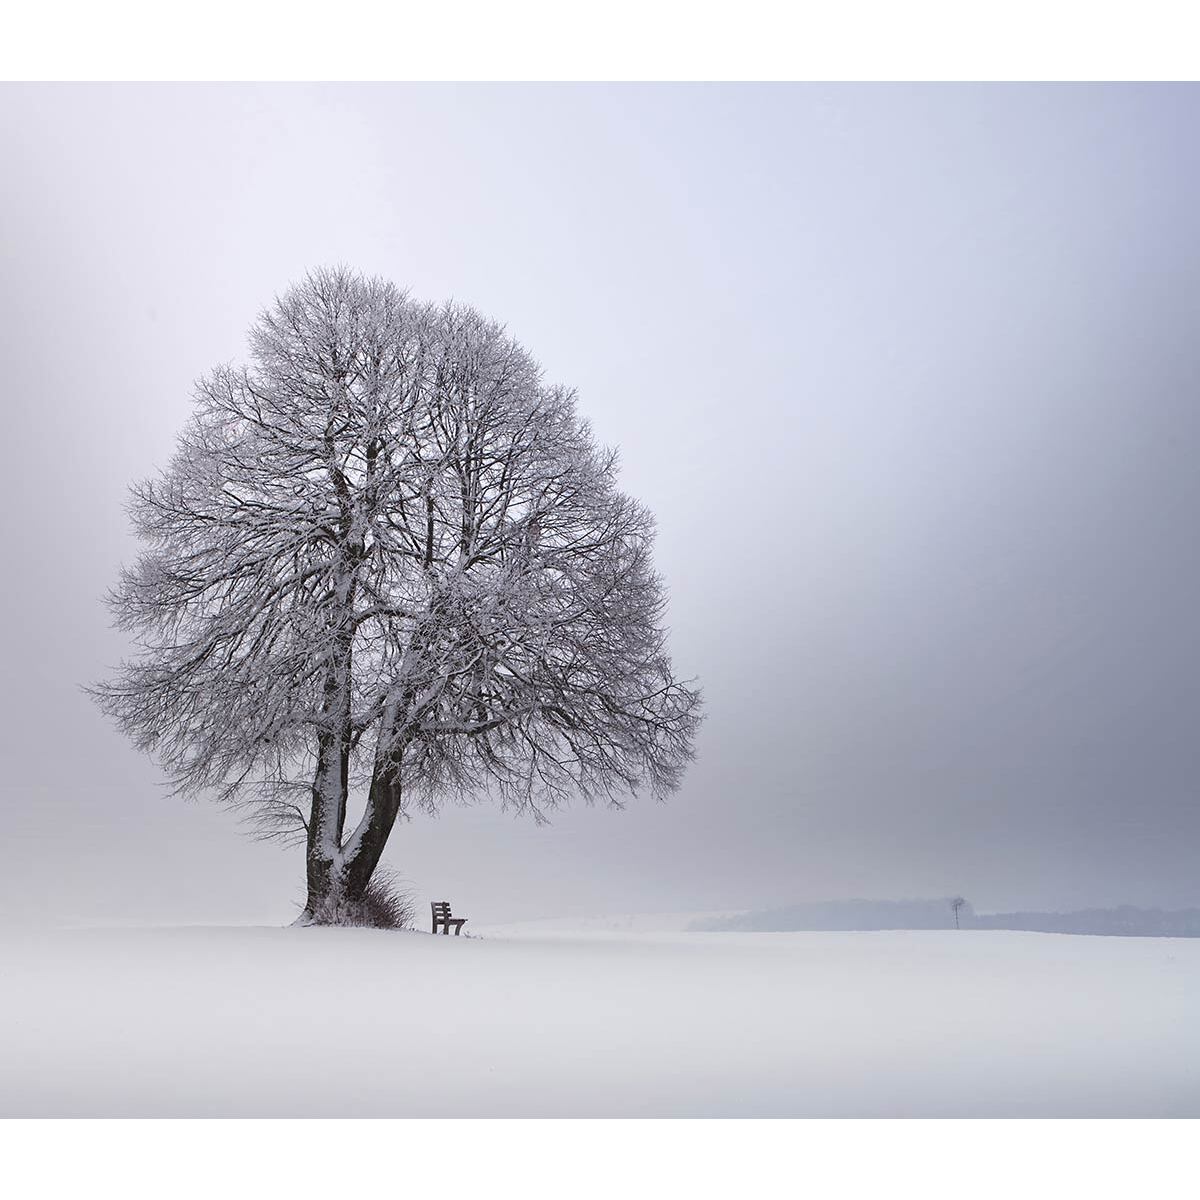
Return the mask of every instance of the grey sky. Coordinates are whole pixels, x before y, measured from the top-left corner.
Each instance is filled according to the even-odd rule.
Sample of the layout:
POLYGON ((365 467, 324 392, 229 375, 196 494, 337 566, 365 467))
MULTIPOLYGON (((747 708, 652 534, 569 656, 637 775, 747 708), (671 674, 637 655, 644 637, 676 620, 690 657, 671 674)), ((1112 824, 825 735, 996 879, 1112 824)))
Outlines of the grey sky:
POLYGON ((623 813, 571 809, 543 829, 483 807, 399 827, 390 865, 480 920, 562 913, 761 906, 822 897, 966 894, 979 909, 1119 903, 1200 905, 1200 538, 1200 320, 1200 92, 1191 87, 6 87, 0 90, 0 333, 5 413, 3 784, 6 867, 0 878, 0 916, 284 919, 300 893, 300 855, 240 839, 231 815, 165 798, 152 765, 135 754, 77 690, 121 655, 99 598, 132 548, 122 508, 125 485, 165 462, 189 407, 190 381, 216 362, 239 357, 255 311, 311 265, 339 262, 392 278, 425 299, 456 296, 507 322, 556 379, 575 385, 601 439, 622 448, 624 485, 657 513, 678 668, 702 679, 709 715, 685 789, 667 806, 636 802, 623 813))

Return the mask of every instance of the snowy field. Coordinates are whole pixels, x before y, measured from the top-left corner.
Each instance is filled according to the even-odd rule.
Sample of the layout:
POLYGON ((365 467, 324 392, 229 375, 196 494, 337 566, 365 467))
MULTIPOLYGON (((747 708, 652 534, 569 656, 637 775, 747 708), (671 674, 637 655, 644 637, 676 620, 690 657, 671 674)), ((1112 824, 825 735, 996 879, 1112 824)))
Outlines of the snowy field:
POLYGON ((1008 932, 924 932, 705 934, 645 928, 683 922, 626 920, 574 931, 554 923, 499 927, 459 939, 420 934, 241 927, 0 933, 0 1116, 1200 1116, 1200 940, 1081 937, 1008 932))

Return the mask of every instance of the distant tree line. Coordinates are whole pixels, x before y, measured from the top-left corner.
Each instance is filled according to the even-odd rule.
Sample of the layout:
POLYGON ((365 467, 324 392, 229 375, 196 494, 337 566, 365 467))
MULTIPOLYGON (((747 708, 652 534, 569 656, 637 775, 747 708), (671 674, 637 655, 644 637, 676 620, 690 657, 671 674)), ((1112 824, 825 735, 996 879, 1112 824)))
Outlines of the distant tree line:
POLYGON ((976 913, 970 903, 960 897, 925 900, 887 901, 860 900, 811 902, 768 910, 745 912, 728 917, 694 922, 692 930, 776 932, 795 931, 860 931, 914 929, 955 929, 955 899, 959 900, 957 918, 960 929, 1008 930, 1093 935, 1200 937, 1200 908, 1177 910, 1144 909, 1132 906, 1087 909, 1061 913, 1043 912, 976 913))

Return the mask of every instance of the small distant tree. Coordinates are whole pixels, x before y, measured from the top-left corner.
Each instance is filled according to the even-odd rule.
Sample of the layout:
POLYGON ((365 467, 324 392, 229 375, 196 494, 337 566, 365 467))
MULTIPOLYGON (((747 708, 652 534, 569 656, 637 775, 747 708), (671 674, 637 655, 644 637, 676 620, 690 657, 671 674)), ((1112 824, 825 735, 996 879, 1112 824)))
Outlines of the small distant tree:
POLYGON ((960 929, 959 913, 961 908, 966 904, 966 900, 962 896, 957 896, 951 900, 951 905, 954 915, 956 929, 960 929))
POLYGON ((545 384, 535 361, 501 326, 460 305, 418 306, 392 284, 338 269, 314 272, 263 312, 251 332, 249 365, 217 368, 197 384, 195 413, 166 472, 133 488, 130 513, 145 550, 109 596, 117 624, 137 637, 139 650, 95 695, 121 728, 161 762, 178 789, 248 808, 260 833, 305 841, 308 923, 363 923, 370 882, 399 815, 415 806, 434 811, 445 798, 491 793, 538 816, 572 794, 614 803, 643 789, 660 798, 678 787, 700 718, 700 693, 675 677, 666 646, 663 585, 651 566, 652 518, 616 487, 616 454, 596 446, 569 390, 545 384))

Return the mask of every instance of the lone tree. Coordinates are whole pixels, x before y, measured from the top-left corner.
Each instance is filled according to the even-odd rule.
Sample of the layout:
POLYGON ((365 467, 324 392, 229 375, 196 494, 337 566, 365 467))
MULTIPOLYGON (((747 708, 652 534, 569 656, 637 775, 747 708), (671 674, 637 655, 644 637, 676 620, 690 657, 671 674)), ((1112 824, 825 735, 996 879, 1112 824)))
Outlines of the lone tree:
POLYGON ((139 652, 93 693, 123 731, 161 763, 179 791, 246 807, 261 834, 304 840, 308 896, 301 922, 332 925, 368 921, 368 886, 399 815, 487 791, 539 817, 571 794, 615 804, 644 789, 660 798, 678 787, 700 718, 700 693, 675 678, 665 644, 663 586, 651 567, 652 517, 615 487, 616 454, 596 446, 569 390, 545 384, 535 361, 501 326, 460 305, 419 306, 390 283, 340 270, 316 270, 262 313, 251 331, 249 365, 217 368, 197 384, 195 412, 165 473, 132 488, 131 516, 145 549, 108 598, 118 626, 136 635, 139 652))

